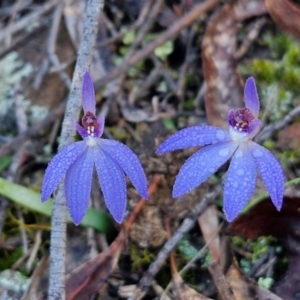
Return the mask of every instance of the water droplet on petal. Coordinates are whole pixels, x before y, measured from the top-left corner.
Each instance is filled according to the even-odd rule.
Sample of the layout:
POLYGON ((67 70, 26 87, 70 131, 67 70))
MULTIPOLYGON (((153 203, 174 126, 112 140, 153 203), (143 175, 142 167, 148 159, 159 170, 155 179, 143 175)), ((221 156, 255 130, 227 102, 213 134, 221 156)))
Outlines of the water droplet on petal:
POLYGON ((237 152, 236 150, 236 153, 233 155, 237 158, 242 158, 244 155, 243 150, 240 148, 239 147, 237 152))
POLYGON ((262 157, 263 155, 262 151, 259 149, 254 149, 252 153, 254 157, 262 157))
POLYGON ((218 140, 223 141, 225 137, 225 133, 223 131, 219 130, 216 132, 216 136, 218 140))
POLYGON ((243 169, 239 169, 238 171, 237 169, 237 174, 240 176, 244 175, 244 173, 245 173, 243 169))
POLYGON ((199 165, 200 163, 200 166, 204 167, 206 164, 207 163, 203 160, 201 161, 200 161, 199 165))
POLYGON ((228 155, 229 151, 228 149, 221 149, 218 153, 220 156, 225 157, 228 155))

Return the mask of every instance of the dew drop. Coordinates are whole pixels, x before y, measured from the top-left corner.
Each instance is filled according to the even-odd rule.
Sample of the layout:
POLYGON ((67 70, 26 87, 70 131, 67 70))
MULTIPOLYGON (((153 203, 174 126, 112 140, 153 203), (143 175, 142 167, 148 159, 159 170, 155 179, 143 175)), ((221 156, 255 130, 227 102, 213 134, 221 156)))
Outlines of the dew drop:
POLYGON ((243 153, 240 149, 240 151, 237 151, 235 155, 236 158, 242 158, 243 157, 243 153))
POLYGON ((240 176, 244 175, 244 173, 245 173, 243 169, 239 169, 238 171, 237 169, 237 174, 240 176))
POLYGON ((69 152, 65 155, 69 158, 70 158, 74 155, 73 154, 71 151, 69 152))
POLYGON ((223 131, 219 130, 216 132, 216 137, 219 141, 223 141, 225 137, 225 133, 223 131))
POLYGON ((228 149, 222 149, 218 151, 218 154, 223 157, 226 157, 228 155, 229 151, 228 149))
POLYGON ((256 158, 261 157, 263 156, 263 155, 262 151, 259 149, 254 149, 252 153, 254 157, 258 157, 256 158))

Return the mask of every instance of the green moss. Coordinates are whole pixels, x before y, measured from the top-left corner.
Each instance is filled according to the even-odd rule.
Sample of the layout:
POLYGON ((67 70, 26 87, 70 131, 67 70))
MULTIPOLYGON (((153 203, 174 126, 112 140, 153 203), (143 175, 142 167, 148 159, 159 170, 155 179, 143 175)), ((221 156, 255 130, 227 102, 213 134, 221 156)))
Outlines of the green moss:
POLYGON ((190 99, 185 100, 183 106, 185 110, 189 110, 190 111, 194 110, 195 103, 195 99, 194 98, 190 98, 190 99))
MULTIPOLYGON (((300 104, 300 45, 287 35, 282 34, 272 35, 268 34, 263 37, 263 45, 268 49, 269 57, 256 59, 250 62, 246 67, 240 70, 247 75, 252 74, 256 79, 263 109, 262 113, 266 112, 266 122, 280 120, 286 116, 292 109, 300 104)), ((300 162, 299 150, 292 145, 279 154, 282 162, 287 166, 300 162)), ((263 144, 272 151, 276 150, 276 142, 267 141, 263 144)))
POLYGON ((178 249, 180 253, 184 255, 185 260, 189 261, 191 260, 197 255, 198 251, 190 242, 187 238, 183 238, 180 242, 178 246, 178 249))
POLYGON ((258 284, 262 287, 268 289, 268 290, 272 288, 270 287, 272 287, 274 283, 274 279, 273 278, 265 277, 267 278, 263 277, 260 277, 258 280, 258 284))
POLYGON ((125 45, 130 45, 135 41, 136 37, 136 32, 134 30, 130 30, 126 32, 123 38, 123 40, 122 40, 125 45))
POLYGON ((296 164, 300 162, 300 153, 298 148, 296 149, 287 149, 280 153, 279 156, 280 161, 282 161, 289 166, 292 165, 296 164))
POLYGON ((23 252, 22 247, 19 247, 12 251, 2 250, 0 254, 1 258, 0 263, 0 270, 2 270, 9 269, 23 254, 23 252))
POLYGON ((254 59, 251 66, 249 66, 250 72, 252 74, 253 74, 258 82, 264 81, 265 83, 270 84, 274 82, 275 78, 279 76, 278 72, 279 72, 280 67, 279 69, 278 64, 276 61, 267 60, 263 59, 254 59))
POLYGON ((1 157, 0 160, 0 172, 6 169, 10 164, 12 160, 12 156, 10 155, 5 155, 1 157))
POLYGON ((162 121, 165 128, 166 129, 170 131, 176 131, 176 125, 175 125, 173 120, 171 119, 173 118, 163 118, 162 121))
POLYGON ((116 140, 126 140, 131 138, 130 134, 123 128, 119 126, 115 126, 111 127, 107 127, 107 129, 112 135, 116 140))
POLYGON ((244 273, 246 273, 246 274, 250 272, 252 264, 250 260, 243 258, 240 261, 240 266, 244 273))
POLYGON ((232 242, 236 247, 243 248, 243 250, 246 250, 249 254, 249 263, 251 263, 255 261, 262 255, 268 252, 271 245, 272 246, 276 240, 274 237, 270 236, 266 236, 260 237, 256 240, 251 241, 247 239, 245 239, 241 237, 236 236, 232 238, 232 242))
POLYGON ((154 258, 154 254, 152 253, 147 249, 143 249, 139 248, 136 244, 132 243, 129 245, 130 249, 130 256, 132 263, 132 267, 133 271, 137 271, 139 268, 148 266, 153 260, 154 258))
POLYGON ((163 44, 155 49, 154 52, 156 56, 163 60, 167 60, 166 59, 174 50, 174 45, 173 41, 169 41, 171 40, 167 41, 163 44))
POLYGON ((201 269, 207 269, 208 267, 212 262, 212 258, 211 253, 207 250, 205 253, 205 254, 201 261, 201 269))
POLYGON ((250 243, 253 254, 252 252, 252 259, 253 261, 257 260, 260 256, 268 252, 271 245, 274 243, 275 239, 274 237, 270 236, 259 237, 256 241, 250 243))
POLYGON ((289 37, 282 34, 274 36, 268 35, 264 35, 263 42, 264 46, 268 49, 269 57, 267 58, 257 58, 251 61, 245 68, 241 68, 241 72, 247 75, 252 74, 256 79, 261 97, 261 101, 264 108, 267 108, 268 115, 267 115, 270 121, 278 120, 282 118, 295 106, 300 104, 299 98, 300 88, 300 45, 289 37))
POLYGON ((245 239, 239 236, 233 236, 232 239, 233 246, 234 245, 237 247, 241 247, 245 245, 245 239))
POLYGON ((282 34, 273 35, 269 34, 265 34, 263 37, 263 44, 270 49, 271 56, 279 57, 283 57, 284 55, 288 50, 294 43, 294 42, 291 38, 286 35, 282 34))

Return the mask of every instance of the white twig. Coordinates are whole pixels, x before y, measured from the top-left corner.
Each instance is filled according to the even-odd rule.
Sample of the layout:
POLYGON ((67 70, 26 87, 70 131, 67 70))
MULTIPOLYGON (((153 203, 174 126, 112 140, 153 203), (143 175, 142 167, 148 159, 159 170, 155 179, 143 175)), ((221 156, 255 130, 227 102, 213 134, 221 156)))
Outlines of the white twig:
MULTIPOLYGON (((104 4, 104 0, 89 0, 87 4, 86 15, 83 32, 83 38, 80 45, 77 61, 74 73, 70 92, 63 123, 59 148, 60 149, 74 141, 75 130, 74 127, 74 121, 78 119, 81 107, 81 83, 82 75, 85 70, 90 69, 92 54, 95 45, 97 30, 98 30, 100 15, 104 4)), ((61 183, 54 201, 52 219, 51 241, 50 252, 50 273, 49 292, 48 299, 53 300, 65 300, 65 256, 66 234, 66 203, 64 193, 64 187, 61 183)))
POLYGON ((260 143, 261 143, 270 138, 274 132, 280 130, 284 128, 289 124, 297 117, 300 115, 300 106, 297 106, 291 111, 282 119, 278 121, 272 123, 264 127, 264 128, 255 139, 255 142, 260 143))

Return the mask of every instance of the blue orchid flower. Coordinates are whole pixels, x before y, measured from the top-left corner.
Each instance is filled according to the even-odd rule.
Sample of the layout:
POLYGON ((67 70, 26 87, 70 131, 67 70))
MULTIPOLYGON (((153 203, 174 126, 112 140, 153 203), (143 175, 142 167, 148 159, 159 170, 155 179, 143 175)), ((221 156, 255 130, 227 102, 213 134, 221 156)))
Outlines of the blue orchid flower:
POLYGON ((71 144, 62 149, 58 154, 53 157, 46 170, 42 186, 42 202, 46 201, 56 189, 65 174, 65 196, 67 201, 67 205, 71 218, 76 225, 80 224, 87 210, 91 191, 94 166, 97 172, 99 182, 107 208, 118 223, 122 222, 125 214, 127 194, 126 187, 125 174, 129 177, 133 185, 139 193, 144 199, 148 199, 147 183, 144 171, 137 156, 126 146, 118 141, 105 139, 101 138, 104 128, 105 117, 95 117, 95 94, 92 79, 88 71, 83 74, 82 101, 84 113, 81 126, 76 122, 75 126, 77 131, 81 136, 83 140, 71 144))
POLYGON ((199 150, 190 157, 186 161, 180 170, 175 182, 173 189, 173 197, 179 197, 193 189, 202 183, 222 166, 228 159, 232 158, 224 184, 223 207, 227 219, 230 223, 236 217, 246 204, 252 195, 256 184, 257 168, 261 176, 265 186, 269 193, 272 201, 276 208, 280 210, 282 205, 284 188, 284 174, 280 164, 270 151, 252 141, 252 140, 259 131, 262 124, 258 117, 260 105, 255 83, 254 79, 251 77, 245 82, 245 108, 229 111, 228 118, 229 130, 227 131, 217 127, 205 125, 196 126, 192 126, 179 131, 163 142, 155 153, 162 153, 197 146, 206 146, 199 150))

